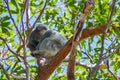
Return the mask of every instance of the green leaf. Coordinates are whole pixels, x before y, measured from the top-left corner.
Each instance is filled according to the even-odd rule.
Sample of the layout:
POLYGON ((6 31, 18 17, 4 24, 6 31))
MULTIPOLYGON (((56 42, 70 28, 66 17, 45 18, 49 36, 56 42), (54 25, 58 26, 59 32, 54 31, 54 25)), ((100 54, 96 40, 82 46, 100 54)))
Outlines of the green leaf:
POLYGON ((9 36, 10 36, 10 33, 7 27, 2 27, 2 33, 4 33, 9 36))
POLYGON ((3 27, 9 27, 10 23, 11 22, 4 22, 0 25, 3 27))
POLYGON ((11 0, 11 2, 17 9, 18 7, 16 1, 17 0, 11 0))
POLYGON ((14 14, 18 14, 19 12, 19 10, 11 10, 11 13, 14 14))
POLYGON ((3 16, 3 21, 6 21, 10 19, 10 17, 9 16, 5 16, 4 18, 3 16))
POLYGON ((21 8, 23 8, 25 4, 23 3, 18 3, 21 8))
POLYGON ((28 61, 30 62, 31 63, 32 63, 36 61, 37 60, 33 59, 28 61))

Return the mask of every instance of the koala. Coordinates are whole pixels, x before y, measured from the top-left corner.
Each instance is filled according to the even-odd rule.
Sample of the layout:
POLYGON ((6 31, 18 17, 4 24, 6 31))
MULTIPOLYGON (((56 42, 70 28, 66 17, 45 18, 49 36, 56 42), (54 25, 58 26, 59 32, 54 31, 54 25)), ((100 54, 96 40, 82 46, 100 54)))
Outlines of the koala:
POLYGON ((45 58, 50 58, 56 55, 59 50, 65 45, 67 41, 66 37, 63 36, 58 32, 54 30, 49 30, 47 25, 41 24, 37 24, 35 27, 35 28, 31 33, 29 37, 28 46, 28 47, 31 51, 32 53, 31 55, 36 57, 36 54, 38 59, 40 57, 45 58))
POLYGON ((34 52, 33 50, 33 54, 38 54, 42 57, 47 58, 54 57, 52 56, 56 55, 57 52, 65 45, 67 41, 66 37, 62 36, 61 34, 56 31, 52 30, 47 30, 42 37, 40 42, 39 43, 36 48, 34 52))

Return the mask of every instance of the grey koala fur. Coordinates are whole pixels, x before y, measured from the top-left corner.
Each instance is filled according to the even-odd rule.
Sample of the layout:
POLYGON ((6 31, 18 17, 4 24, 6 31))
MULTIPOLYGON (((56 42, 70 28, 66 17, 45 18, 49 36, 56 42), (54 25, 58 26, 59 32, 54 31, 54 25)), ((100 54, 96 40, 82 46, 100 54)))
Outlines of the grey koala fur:
POLYGON ((55 56, 57 52, 65 45, 67 41, 66 37, 62 36, 59 32, 52 30, 48 30, 48 26, 47 26, 43 24, 37 24, 36 27, 31 33, 29 37, 29 40, 28 45, 34 47, 34 49, 30 49, 32 53, 33 57, 35 55, 39 55, 39 57, 45 58, 49 58, 54 56, 54 54, 55 56))
POLYGON ((59 33, 57 31, 51 30, 47 30, 43 36, 42 37, 35 50, 34 52, 33 50, 33 54, 37 54, 41 56, 39 57, 47 58, 54 57, 52 56, 56 55, 57 52, 64 46, 67 41, 67 39, 59 33))
POLYGON ((31 33, 28 40, 29 40, 27 45, 30 49, 31 51, 35 50, 36 47, 44 34, 48 29, 48 27, 47 26, 43 24, 37 23, 35 26, 35 28, 31 33))

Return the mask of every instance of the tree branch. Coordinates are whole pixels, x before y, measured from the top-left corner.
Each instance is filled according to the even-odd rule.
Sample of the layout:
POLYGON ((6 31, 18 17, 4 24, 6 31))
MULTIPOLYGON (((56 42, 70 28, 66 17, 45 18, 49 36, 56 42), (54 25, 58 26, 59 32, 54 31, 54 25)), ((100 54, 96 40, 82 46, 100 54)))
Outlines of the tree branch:
POLYGON ((45 9, 47 5, 47 3, 51 0, 46 0, 45 5, 44 4, 42 11, 41 9, 40 13, 34 23, 31 30, 30 31, 34 28, 36 23, 37 23, 38 19, 40 19, 41 16, 45 9))
POLYGON ((20 31, 18 29, 18 27, 17 27, 15 22, 12 16, 8 2, 8 0, 4 0, 5 4, 6 3, 9 14, 12 21, 15 27, 17 32, 18 32, 19 35, 21 40, 23 41, 22 38, 20 31))
POLYGON ((88 76, 88 80, 91 80, 92 77, 95 71, 96 72, 99 68, 99 66, 103 60, 103 56, 104 48, 104 42, 106 34, 110 25, 110 23, 113 13, 115 5, 116 0, 113 0, 112 6, 113 8, 111 10, 110 16, 109 17, 105 28, 103 32, 102 40, 101 49, 100 56, 99 60, 96 65, 90 72, 88 76))
POLYGON ((84 10, 83 8, 83 13, 80 20, 76 29, 76 31, 73 37, 72 43, 72 47, 70 53, 70 60, 68 66, 68 70, 67 74, 68 80, 75 80, 74 71, 75 61, 76 49, 79 43, 79 39, 81 36, 83 29, 82 30, 84 22, 87 16, 87 15, 89 12, 91 8, 93 3, 92 4, 93 0, 91 0, 91 2, 88 0, 85 5, 84 10))
POLYGON ((23 56, 20 55, 20 54, 18 54, 15 52, 10 48, 9 45, 6 43, 6 40, 1 37, 0 37, 0 40, 2 40, 6 45, 8 49, 11 53, 13 53, 20 62, 21 60, 20 58, 22 58, 23 59, 23 56), (20 58, 19 58, 20 57, 20 58))
POLYGON ((114 80, 117 80, 117 78, 111 70, 110 71, 109 65, 109 61, 107 61, 107 68, 111 75, 114 75, 112 76, 116 79, 114 80))
MULTIPOLYGON (((81 62, 77 62, 77 60, 75 64, 77 66, 82 66, 87 69, 93 68, 96 64, 86 64, 81 62)), ((69 59, 64 59, 63 62, 69 62, 69 59)))
POLYGON ((29 24, 30 18, 30 1, 28 0, 26 0, 26 26, 28 31, 30 28, 30 22, 29 24))
POLYGON ((89 54, 81 50, 81 52, 87 56, 92 64, 94 63, 94 62, 89 54))
POLYGON ((23 51, 24 57, 23 55, 24 59, 23 60, 24 62, 26 75, 26 79, 29 80, 30 80, 30 74, 27 60, 26 47, 26 43, 25 32, 24 21, 23 23, 24 19, 23 21, 24 18, 23 18, 25 10, 26 10, 26 26, 29 31, 29 24, 30 26, 29 21, 29 14, 28 10, 29 12, 29 7, 30 3, 29 0, 25 0, 25 4, 24 8, 22 12, 22 16, 21 21, 22 25, 23 37, 23 48, 24 46, 23 51))
MULTIPOLYGON (((37 68, 39 69, 38 72, 37 80, 40 80, 38 79, 43 80, 44 80, 48 78, 49 78, 50 75, 56 68, 65 58, 68 54, 71 48, 73 37, 66 43, 66 45, 57 53, 58 54, 54 56, 49 63, 42 67, 37 68)), ((89 37, 97 35, 103 33, 106 26, 106 24, 102 25, 101 25, 97 27, 91 27, 84 29, 83 30, 82 34, 79 40, 81 41, 82 40, 89 37)), ((115 29, 115 26, 114 25, 110 25, 114 28, 112 29, 115 29)), ((108 32, 110 32, 109 29, 108 32)))
POLYGON ((109 18, 108 17, 106 28, 104 30, 102 38, 102 43, 101 47, 100 58, 102 58, 104 50, 104 42, 106 34, 110 25, 111 19, 112 18, 115 6, 115 4, 116 0, 113 0, 111 11, 109 18))
POLYGON ((0 62, 0 67, 3 71, 3 72, 5 75, 7 79, 8 80, 10 80, 10 76, 9 75, 4 68, 4 67, 0 62))

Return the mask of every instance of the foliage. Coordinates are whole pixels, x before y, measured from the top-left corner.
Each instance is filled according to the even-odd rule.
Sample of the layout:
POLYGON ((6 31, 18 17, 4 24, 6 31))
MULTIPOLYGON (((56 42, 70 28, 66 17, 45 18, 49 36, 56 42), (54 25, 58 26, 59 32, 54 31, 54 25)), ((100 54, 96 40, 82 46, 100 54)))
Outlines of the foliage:
MULTIPOLYGON (((26 39, 27 41, 28 33, 29 35, 28 27, 26 24, 28 19, 26 18, 27 11, 25 11, 26 14, 23 15, 23 12, 26 5, 25 4, 24 0, 8 0, 8 1, 9 9, 10 7, 10 12, 9 12, 7 4, 5 2, 6 0, 0 0, 0 52, 0 79, 4 79, 9 78, 5 75, 9 75, 11 80, 25 80, 27 72, 26 68, 26 64, 28 67, 28 72, 30 72, 31 78, 33 80, 34 80, 37 74, 37 66, 35 58, 31 57, 29 49, 25 46, 21 46, 25 44, 21 41, 21 35, 25 43, 26 44, 27 44, 26 39), (28 65, 24 60, 25 59, 27 59, 27 60, 28 65), (26 56, 25 58, 19 57, 21 56, 26 56), (22 22, 23 20, 23 24, 22 26, 22 22), (20 34, 18 32, 19 30, 20 34), (12 16, 9 15, 11 14, 12 16), (13 21, 14 18, 14 23, 13 21), (24 29, 23 27, 24 24, 24 29)), ((73 36, 74 32, 79 20, 83 10, 86 0, 50 0, 46 6, 41 16, 38 20, 37 22, 46 24, 51 27, 50 28, 58 31, 69 39, 73 36)), ((100 34, 95 36, 91 36, 81 41, 78 47, 76 58, 77 63, 78 62, 83 63, 87 66, 96 64, 99 61, 101 48, 102 38, 102 34, 100 34)), ((84 24, 84 29, 88 28, 92 26, 92 27, 96 28, 96 26, 102 25, 106 23, 108 18, 110 14, 110 5, 112 4, 112 0, 95 0, 95 2, 94 6, 86 19, 86 21, 84 24)), ((113 54, 107 61, 106 60, 104 65, 109 65, 109 68, 104 66, 100 66, 99 70, 95 72, 93 78, 92 76, 92 80, 115 80, 115 76, 120 76, 120 50, 116 51, 118 52, 111 53, 113 54)), ((114 30, 114 29, 110 27, 110 32, 106 34, 104 48, 104 55, 107 56, 111 54, 110 50, 115 50, 117 45, 120 45, 120 34, 119 29, 114 30)), ((46 1, 44 0, 30 0, 30 10, 29 15, 30 29, 38 16, 42 10, 44 5, 46 1)), ((59 80, 57 79, 63 80, 67 79, 66 73, 67 71, 67 66, 66 62, 64 62, 54 71, 55 72, 51 75, 50 80, 59 80)), ((84 66, 78 65, 76 65, 75 70, 75 74, 76 80, 80 80, 87 79, 87 77, 90 73, 90 70, 84 66)), ((118 0, 117 0, 114 13, 111 21, 111 25, 114 24, 116 28, 120 26, 119 24, 120 18, 120 1, 118 0)))

